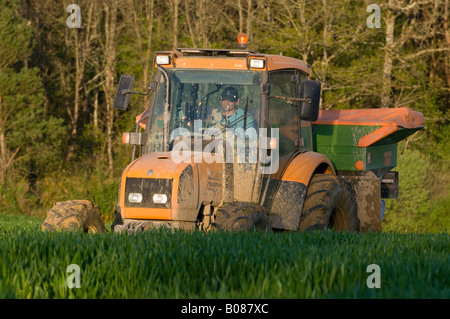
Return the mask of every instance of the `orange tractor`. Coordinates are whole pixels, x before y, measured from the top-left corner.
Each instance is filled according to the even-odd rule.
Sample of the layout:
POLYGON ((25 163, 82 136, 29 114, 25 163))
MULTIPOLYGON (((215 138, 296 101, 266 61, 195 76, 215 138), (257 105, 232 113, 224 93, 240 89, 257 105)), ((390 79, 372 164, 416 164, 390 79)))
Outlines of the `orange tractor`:
MULTIPOLYGON (((136 118, 136 131, 123 133, 123 142, 133 145, 132 162, 124 169, 120 182, 118 203, 115 209, 115 220, 111 228, 116 232, 145 230, 156 227, 210 230, 234 230, 267 229, 282 231, 326 229, 349 231, 380 231, 384 211, 383 198, 396 198, 398 194, 398 174, 390 170, 396 166, 397 142, 424 127, 424 115, 406 108, 392 109, 319 110, 321 83, 308 79, 311 69, 304 61, 284 56, 261 54, 247 49, 179 49, 175 51, 157 52, 154 56, 154 80, 149 85, 147 93, 133 92, 134 77, 130 75, 121 76, 114 104, 117 109, 126 110, 132 94, 151 94, 151 102, 146 110, 136 118)), ((42 229, 78 229, 95 232, 105 232, 104 223, 96 205, 88 201, 68 201, 57 203, 49 211, 42 229)))

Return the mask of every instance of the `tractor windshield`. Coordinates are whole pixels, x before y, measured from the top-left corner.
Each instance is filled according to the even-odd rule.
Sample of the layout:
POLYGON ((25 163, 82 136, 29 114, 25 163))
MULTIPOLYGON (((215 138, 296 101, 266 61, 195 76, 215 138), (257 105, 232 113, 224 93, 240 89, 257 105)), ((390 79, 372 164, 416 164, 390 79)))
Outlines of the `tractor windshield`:
POLYGON ((166 120, 167 144, 174 140, 174 133, 181 129, 192 134, 204 134, 212 129, 224 132, 227 128, 240 129, 246 131, 252 129, 257 135, 259 121, 261 72, 255 71, 220 70, 176 69, 167 69, 166 76, 161 76, 160 84, 158 89, 152 116, 147 124, 152 142, 151 146, 149 151, 164 151, 164 125, 166 120), (165 102, 169 102, 168 111, 164 119, 165 102), (169 99, 166 99, 166 92, 169 88, 169 99), (168 78, 171 86, 166 87, 168 78))

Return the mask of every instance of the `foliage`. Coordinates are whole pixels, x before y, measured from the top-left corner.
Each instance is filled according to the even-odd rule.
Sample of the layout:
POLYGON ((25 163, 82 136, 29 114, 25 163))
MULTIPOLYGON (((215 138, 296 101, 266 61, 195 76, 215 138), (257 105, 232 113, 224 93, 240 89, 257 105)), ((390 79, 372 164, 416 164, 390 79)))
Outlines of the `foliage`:
POLYGON ((16 163, 20 176, 27 176, 32 179, 38 178, 41 173, 56 167, 58 164, 64 141, 64 130, 60 119, 46 115, 43 107, 44 101, 44 97, 38 68, 30 69, 22 68, 20 72, 16 72, 8 68, 4 72, 0 73, 0 82, 2 85, 0 88, 0 96, 2 96, 2 111, 10 114, 6 121, 4 129, 8 147, 13 150, 19 149, 16 163))
MULTIPOLYGON (((437 163, 434 163, 430 157, 416 150, 408 149, 403 154, 399 154, 398 159, 398 164, 395 170, 399 172, 399 185, 400 191, 398 199, 390 200, 386 200, 386 213, 383 225, 385 231, 416 232, 450 232, 450 216, 448 212, 450 200, 450 193, 448 188, 441 186, 448 183, 447 177, 440 174, 441 168, 445 165, 437 163)), ((405 143, 401 143, 400 147, 405 145, 405 143)))
POLYGON ((33 31, 29 23, 14 13, 17 9, 17 5, 14 1, 12 2, 5 0, 1 0, 0 3, 0 45, 0 55, 3 59, 0 59, 0 72, 4 71, 4 70, 18 61, 25 59, 31 54, 32 44, 31 39, 33 31))
POLYGON ((29 22, 19 16, 16 5, 7 2, 2 4, 1 14, 0 53, 2 57, 0 68, 0 187, 0 206, 10 211, 20 212, 29 214, 31 210, 30 203, 34 204, 37 191, 35 186, 38 179, 59 165, 59 157, 63 148, 64 140, 64 129, 61 121, 45 111, 45 97, 39 68, 29 68, 25 62, 30 58, 33 46, 33 30, 29 22))
MULTIPOLYGON (((55 202, 80 199, 90 200, 99 206, 101 214, 105 216, 105 220, 108 222, 112 220, 114 216, 114 207, 117 203, 118 190, 119 184, 119 179, 108 177, 105 173, 105 169, 99 168, 83 173, 81 168, 77 168, 80 174, 74 174, 68 171, 55 172, 44 179, 40 180, 39 188, 45 190, 40 195, 40 204, 48 209, 52 207, 55 202)), ((35 215, 44 216, 45 212, 41 212, 35 215)))

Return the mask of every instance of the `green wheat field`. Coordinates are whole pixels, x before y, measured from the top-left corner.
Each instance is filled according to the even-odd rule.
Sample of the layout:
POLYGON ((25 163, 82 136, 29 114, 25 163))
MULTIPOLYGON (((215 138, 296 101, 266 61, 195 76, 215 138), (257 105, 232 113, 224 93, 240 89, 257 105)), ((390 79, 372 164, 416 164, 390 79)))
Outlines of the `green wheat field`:
POLYGON ((450 275, 449 234, 418 234, 372 233, 364 234, 327 232, 289 233, 256 232, 244 233, 211 233, 159 230, 135 234, 116 234, 44 233, 39 229, 43 219, 21 216, 0 214, 0 298, 96 298, 161 298, 168 299, 187 298, 191 299, 266 298, 300 299, 323 298, 423 298, 450 299, 450 275), (81 288, 67 288, 66 280, 72 274, 66 270, 71 263, 80 266, 81 288), (380 288, 369 288, 366 281, 372 273, 366 270, 372 263, 380 266, 380 288))

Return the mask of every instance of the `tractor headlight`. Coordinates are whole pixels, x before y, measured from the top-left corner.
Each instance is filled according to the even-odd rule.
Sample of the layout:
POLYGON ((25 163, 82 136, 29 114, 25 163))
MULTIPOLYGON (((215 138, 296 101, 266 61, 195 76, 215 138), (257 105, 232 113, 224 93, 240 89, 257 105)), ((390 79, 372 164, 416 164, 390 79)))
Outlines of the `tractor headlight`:
POLYGON ((171 63, 171 60, 169 55, 157 55, 156 58, 156 64, 161 65, 167 65, 171 63))
POLYGON ((263 59, 250 59, 250 66, 251 68, 262 69, 264 68, 265 64, 263 59))
POLYGON ((168 199, 166 194, 154 194, 153 197, 153 202, 157 204, 163 204, 167 203, 167 199, 168 199))
POLYGON ((131 203, 141 203, 143 199, 143 197, 141 193, 130 193, 128 197, 128 201, 131 203))

